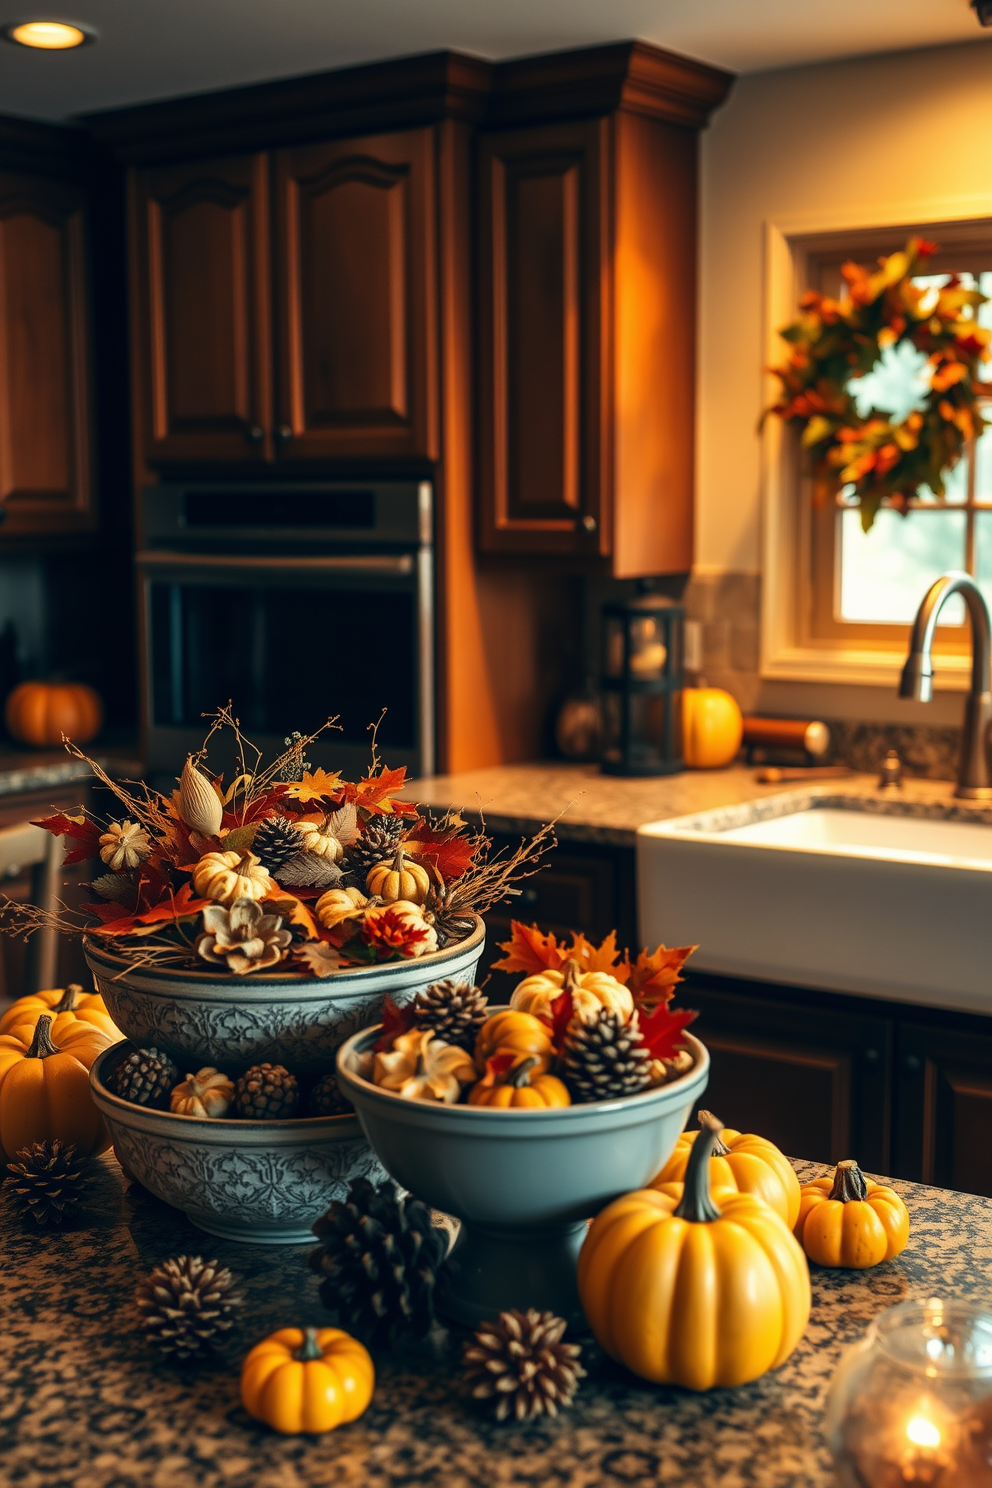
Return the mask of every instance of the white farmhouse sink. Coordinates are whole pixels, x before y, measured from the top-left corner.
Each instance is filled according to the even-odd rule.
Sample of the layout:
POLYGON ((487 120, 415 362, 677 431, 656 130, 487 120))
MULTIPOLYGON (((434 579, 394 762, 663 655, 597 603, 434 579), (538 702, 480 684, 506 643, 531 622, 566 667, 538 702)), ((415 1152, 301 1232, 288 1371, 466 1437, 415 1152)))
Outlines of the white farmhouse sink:
POLYGON ((805 792, 647 825, 639 830, 637 848, 641 938, 646 944, 698 944, 693 969, 992 1014, 992 816, 956 806, 805 792))

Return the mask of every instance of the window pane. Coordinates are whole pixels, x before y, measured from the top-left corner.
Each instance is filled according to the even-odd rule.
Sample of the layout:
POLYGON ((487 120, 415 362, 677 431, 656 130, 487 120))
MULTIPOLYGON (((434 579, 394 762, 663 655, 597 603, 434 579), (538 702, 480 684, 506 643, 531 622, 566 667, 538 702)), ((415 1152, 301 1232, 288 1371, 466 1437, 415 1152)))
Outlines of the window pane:
POLYGON ((992 606, 992 512, 977 512, 975 518, 975 569, 976 577, 988 603, 992 606))
POLYGON ((923 409, 928 391, 927 357, 908 342, 901 342, 895 347, 885 348, 875 368, 863 377, 850 379, 847 390, 854 396, 859 414, 864 419, 873 409, 886 413, 896 422, 902 422, 913 409, 923 409))
POLYGON ((991 423, 975 445, 975 500, 979 502, 992 502, 992 409, 986 405, 983 410, 983 415, 991 423))
MULTIPOLYGON (((906 518, 887 508, 879 512, 868 535, 861 530, 859 511, 848 509, 841 514, 841 552, 840 619, 853 622, 905 624, 911 622, 928 587, 944 570, 965 567, 966 513, 942 509, 911 512, 906 518)), ((940 618, 944 624, 963 624, 963 604, 957 596, 947 603, 940 618)), ((988 551, 992 561, 992 542, 988 551)))
MULTIPOLYGON (((978 277, 978 287, 989 299, 985 305, 979 307, 977 318, 980 325, 992 330, 992 271, 984 271, 978 277)), ((984 381, 992 381, 992 362, 981 364, 979 371, 979 378, 984 381)))

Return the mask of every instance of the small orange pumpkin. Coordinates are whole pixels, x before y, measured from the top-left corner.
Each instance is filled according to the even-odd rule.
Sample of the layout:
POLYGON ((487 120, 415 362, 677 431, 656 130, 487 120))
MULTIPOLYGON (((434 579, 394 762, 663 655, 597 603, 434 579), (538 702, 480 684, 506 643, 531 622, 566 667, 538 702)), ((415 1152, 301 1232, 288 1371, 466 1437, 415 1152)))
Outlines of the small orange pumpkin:
POLYGON ((467 1099, 469 1105, 502 1108, 562 1108, 572 1104, 569 1091, 562 1081, 552 1074, 536 1072, 541 1060, 536 1056, 531 1056, 514 1065, 512 1054, 504 1054, 488 1060, 485 1074, 472 1088, 467 1099))
POLYGON ((103 997, 96 993, 85 994, 80 984, 70 984, 64 989, 52 989, 21 997, 0 1018, 0 1034, 4 1034, 23 1023, 35 1024, 42 1014, 49 1013, 54 1018, 50 1034, 58 1047, 58 1035, 64 1027, 77 1022, 99 1029, 114 1043, 125 1037, 116 1026, 106 1009, 103 997))
POLYGON ((743 721, 740 708, 735 699, 722 688, 684 688, 682 693, 683 755, 685 764, 691 768, 718 768, 729 764, 740 750, 743 734, 743 721))
POLYGON ((34 1025, 22 1024, 0 1037, 0 1150, 8 1158, 33 1143, 57 1138, 75 1145, 79 1157, 104 1150, 110 1143, 109 1133, 90 1093, 89 1068, 98 1054, 112 1042, 96 1029, 78 1022, 63 1030, 58 1048, 50 1037, 51 1017, 43 1013, 34 1025))
POLYGON ((102 703, 97 693, 86 684, 27 681, 14 688, 7 698, 5 710, 6 725, 11 736, 21 743, 42 748, 60 744, 64 735, 81 745, 91 741, 99 732, 103 719, 102 703))
MULTIPOLYGON (((761 1137, 723 1128, 713 1142, 710 1179, 712 1187, 753 1194, 767 1202, 792 1229, 796 1223, 800 1208, 800 1184, 789 1161, 773 1143, 761 1137)), ((665 1166, 651 1182, 650 1187, 665 1191, 663 1185, 683 1181, 690 1154, 699 1132, 683 1132, 665 1166)), ((701 1125, 706 1112, 700 1111, 698 1115, 701 1125)))
POLYGON ((551 1069, 554 1058, 554 1047, 550 1029, 534 1015, 507 1008, 496 1011, 487 1018, 480 1028, 475 1045, 475 1059, 478 1067, 485 1068, 489 1059, 498 1054, 512 1054, 516 1064, 533 1055, 539 1058, 541 1074, 551 1069))
POLYGON ((909 1216, 904 1202, 894 1190, 866 1179, 856 1161, 849 1159, 839 1163, 833 1176, 816 1180, 802 1186, 799 1214, 794 1231, 809 1258, 822 1266, 834 1268, 867 1269, 899 1255, 907 1244, 910 1230, 909 1216))

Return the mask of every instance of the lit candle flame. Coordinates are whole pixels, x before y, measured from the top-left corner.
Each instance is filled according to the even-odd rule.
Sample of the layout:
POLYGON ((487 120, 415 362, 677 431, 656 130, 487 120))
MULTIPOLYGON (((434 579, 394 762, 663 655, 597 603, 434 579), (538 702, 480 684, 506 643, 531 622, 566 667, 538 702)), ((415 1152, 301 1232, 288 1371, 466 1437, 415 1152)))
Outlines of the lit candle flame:
POLYGON ((941 1434, 935 1424, 924 1416, 913 1416, 906 1426, 906 1434, 909 1441, 917 1446, 933 1448, 938 1447, 941 1441, 941 1434))

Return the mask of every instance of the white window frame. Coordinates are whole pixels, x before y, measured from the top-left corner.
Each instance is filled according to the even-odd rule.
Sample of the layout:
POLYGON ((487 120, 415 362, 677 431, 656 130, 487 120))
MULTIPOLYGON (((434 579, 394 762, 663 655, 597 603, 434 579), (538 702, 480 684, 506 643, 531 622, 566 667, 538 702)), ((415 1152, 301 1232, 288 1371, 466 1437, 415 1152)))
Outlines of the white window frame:
MULTIPOLYGON (((802 489, 796 436, 778 418, 769 417, 763 428, 761 460, 761 627, 760 676, 772 680, 861 685, 890 688, 898 684, 903 658, 889 650, 869 650, 836 644, 807 643, 799 619, 808 577, 810 491, 802 489)), ((854 233, 912 225, 938 241, 940 225, 992 217, 992 192, 963 198, 923 201, 873 209, 870 217, 844 210, 831 210, 765 221, 764 288, 764 367, 780 366, 789 349, 777 331, 796 318, 798 298, 806 282, 803 240, 816 233, 854 233)), ((970 659, 963 654, 941 656, 938 685, 949 690, 966 691, 970 677, 970 659)), ((767 372, 762 382, 762 408, 774 402, 780 390, 777 379, 767 372)))

